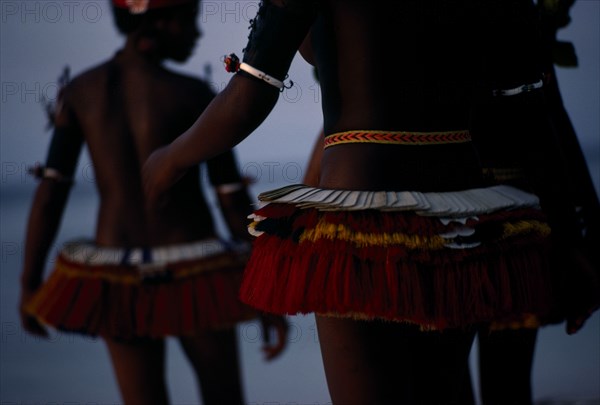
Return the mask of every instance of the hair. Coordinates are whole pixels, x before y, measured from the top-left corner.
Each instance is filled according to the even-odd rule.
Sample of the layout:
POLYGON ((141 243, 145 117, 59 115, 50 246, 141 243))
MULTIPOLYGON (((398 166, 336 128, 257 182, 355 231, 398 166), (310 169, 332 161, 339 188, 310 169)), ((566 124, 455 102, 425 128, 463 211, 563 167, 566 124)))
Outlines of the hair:
POLYGON ((128 35, 145 26, 151 26, 150 22, 163 19, 169 19, 178 10, 184 7, 189 7, 189 4, 182 4, 170 7, 166 7, 155 9, 150 9, 142 14, 131 14, 128 9, 117 7, 111 2, 112 10, 115 24, 119 32, 124 35, 128 35))

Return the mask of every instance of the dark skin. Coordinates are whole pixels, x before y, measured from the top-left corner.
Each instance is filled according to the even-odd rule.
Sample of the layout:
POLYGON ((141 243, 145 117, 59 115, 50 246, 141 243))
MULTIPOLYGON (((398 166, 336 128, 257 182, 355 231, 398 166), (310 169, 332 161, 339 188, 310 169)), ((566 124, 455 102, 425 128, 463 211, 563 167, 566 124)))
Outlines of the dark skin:
POLYGON ((592 313, 600 307, 600 255, 597 247, 600 241, 600 201, 594 185, 578 138, 564 105, 558 82, 553 55, 554 48, 561 42, 557 40, 557 31, 570 23, 569 9, 573 6, 574 0, 560 0, 554 10, 547 8, 544 1, 537 5, 540 15, 541 40, 543 45, 542 64, 545 75, 544 97, 557 141, 566 163, 570 199, 569 203, 579 211, 577 215, 583 224, 583 236, 577 235, 579 244, 572 248, 572 259, 567 268, 567 272, 572 276, 567 279, 567 292, 571 292, 569 298, 567 333, 575 333, 592 313))
MULTIPOLYGON (((294 32, 273 57, 278 61, 271 66, 255 66, 277 78, 283 78, 289 65, 281 67, 281 61, 291 60, 310 30, 315 59, 323 91, 324 134, 357 128, 426 131, 465 129, 468 122, 468 99, 464 90, 468 85, 468 56, 460 44, 466 31, 448 30, 456 34, 441 36, 441 31, 431 32, 413 18, 417 3, 386 2, 384 7, 374 7, 369 3, 357 1, 323 1, 318 19, 308 21, 294 32), (447 91, 434 97, 423 97, 422 86, 401 81, 396 78, 421 73, 433 73, 437 52, 447 56, 454 51, 467 59, 442 73, 448 82, 447 91), (432 48, 428 50, 401 38, 420 36, 432 48), (396 16, 405 16, 406 25, 398 24, 396 16), (423 64, 417 66, 403 62, 405 58, 423 64), (388 63, 378 63, 382 55, 389 58, 388 63), (390 66, 404 71, 390 73, 390 66), (406 99, 398 100, 397 94, 406 94, 406 99), (397 47, 403 52, 387 52, 397 47), (335 37, 330 31, 335 26, 335 37), (392 42, 388 47, 383 40, 392 42)), ((440 354, 427 363, 401 360, 397 343, 385 339, 398 325, 384 325, 373 329, 368 323, 317 316, 320 343, 331 397, 336 404, 453 402, 457 397, 454 387, 462 386, 465 365, 473 335, 468 331, 426 339, 413 329, 402 350, 440 354), (400 384, 398 376, 410 374, 413 369, 422 368, 457 371, 431 375, 431 384, 440 389, 414 390, 410 384, 400 384), (382 356, 363 350, 370 342, 381 342, 382 352, 389 353, 395 361, 381 362, 382 356)), ((449 147, 394 148, 378 145, 345 145, 325 150, 319 186, 360 190, 397 189, 418 189, 425 190, 467 188, 478 184, 477 157, 469 144, 449 147), (430 173, 417 179, 413 174, 416 169, 430 173)), ((178 180, 188 167, 229 149, 249 135, 269 114, 280 94, 277 89, 246 75, 236 75, 190 128, 172 144, 155 152, 144 166, 145 187, 150 199, 157 199, 178 180), (206 140, 204 133, 220 134, 206 140)), ((424 83, 426 91, 435 93, 439 83, 424 83)), ((451 18, 440 23, 439 30, 445 30, 455 22, 451 18)))
MULTIPOLYGON (((317 16, 295 24, 293 30, 256 67, 281 80, 285 75, 293 57, 309 33, 323 95, 324 135, 349 130, 448 131, 468 128, 475 73, 471 5, 456 2, 384 1, 380 2, 320 0, 317 16)), ((330 393, 334 404, 459 403, 459 389, 463 386, 473 333, 467 330, 428 334, 403 325, 340 319, 317 315, 320 342, 330 393), (411 382, 402 377, 412 373, 417 380, 411 382), (388 336, 403 337, 402 344, 388 336)), ((323 152, 318 186, 324 188, 362 190, 405 190, 438 191, 463 189, 482 185, 479 157, 471 144, 440 145, 421 147, 395 147, 373 144, 349 144, 328 148, 323 152)), ((173 143, 151 155, 144 167, 144 186, 149 198, 155 200, 176 183, 188 167, 221 153, 242 141, 269 115, 278 98, 277 89, 255 78, 237 74, 191 127, 173 143), (208 139, 201 135, 206 133, 219 134, 208 139)))
MULTIPOLYGON (((342 404, 385 403, 412 403, 420 401, 435 401, 433 403, 443 403, 450 397, 461 397, 460 405, 467 405, 471 389, 464 386, 470 383, 468 375, 468 364, 458 368, 458 359, 467 358, 471 345, 471 334, 461 332, 449 332, 447 337, 442 339, 438 333, 421 333, 414 327, 402 324, 373 322, 360 322, 317 316, 317 323, 329 389, 336 401, 342 404), (438 386, 437 390, 426 395, 428 384, 438 386), (456 392, 461 387, 465 387, 465 394, 456 392), (394 382, 404 382, 401 389, 394 382)), ((309 186, 318 186, 320 177, 320 166, 323 153, 323 137, 321 132, 314 143, 311 155, 308 161, 303 183, 309 186)))
MULTIPOLYGON (((572 334, 578 331, 598 304, 600 289, 597 273, 599 267, 594 268, 594 252, 586 252, 586 246, 576 225, 575 206, 586 206, 588 226, 593 227, 599 212, 597 199, 585 162, 558 91, 551 54, 557 27, 539 11, 542 2, 538 2, 537 7, 528 1, 496 1, 492 20, 482 20, 490 34, 491 41, 482 52, 491 51, 485 55, 480 82, 484 88, 475 100, 471 127, 473 138, 484 166, 494 168, 519 168, 522 172, 520 177, 511 181, 518 187, 531 190, 540 196, 542 209, 547 213, 557 248, 552 259, 561 279, 563 302, 567 333, 572 334), (491 96, 491 88, 506 89, 540 81, 543 71, 546 76, 541 90, 510 96, 491 96)), ((491 331, 486 326, 478 330, 481 396, 484 404, 533 404, 531 381, 531 373, 537 334, 537 329, 491 331)), ((563 0, 562 5, 573 2, 563 0)))
MULTIPOLYGON (((468 123, 468 100, 464 88, 469 85, 469 57, 464 49, 456 45, 449 47, 447 43, 464 39, 466 32, 458 32, 440 43, 436 35, 418 24, 399 24, 395 16, 404 16, 409 23, 411 9, 418 6, 385 2, 385 8, 369 6, 359 1, 325 1, 317 20, 307 22, 297 41, 291 41, 272 58, 279 60, 291 59, 311 28, 313 49, 323 91, 324 134, 359 128, 399 129, 409 131, 427 131, 465 129, 468 123), (424 83, 425 89, 437 97, 425 97, 422 86, 397 79, 404 76, 432 74, 438 78, 437 68, 429 64, 438 58, 436 51, 449 57, 453 50, 468 59, 442 73, 446 79, 455 81, 443 93, 436 89, 438 84, 424 83), (406 30, 406 37, 422 36, 430 47, 425 49, 402 39, 402 33, 397 30, 406 30), (345 23, 336 25, 335 43, 325 39, 332 37, 328 30, 339 19, 345 23), (424 61, 418 66, 402 62, 407 59, 424 61), (378 42, 384 38, 392 43, 388 45, 378 42), (396 47, 403 52, 387 52, 396 47), (398 108, 406 109, 406 113, 398 114, 398 108), (406 94, 401 99, 396 94, 406 94), (378 63, 383 57, 386 63, 378 63)), ((390 148, 379 145, 342 145, 326 150, 323 156, 321 186, 357 189, 455 189, 476 183, 477 157, 470 145, 453 145, 449 154, 447 148, 390 148), (420 162, 420 168, 432 174, 417 180, 412 174, 415 162, 420 162)), ((154 198, 172 185, 189 166, 218 154, 241 141, 265 119, 278 99, 278 90, 251 77, 236 75, 192 127, 168 148, 159 150, 148 163, 146 187, 150 197, 154 198), (200 144, 199 132, 220 133, 200 144), (159 173, 157 164, 159 160, 162 168, 159 173), (239 113, 232 117, 231 110, 239 113)), ((272 70, 268 73, 277 78, 285 77, 285 71, 272 70)), ((439 31, 447 28, 453 21, 441 21, 439 31)))
MULTIPOLYGON (((182 176, 181 181, 158 201, 149 202, 143 192, 141 171, 143 163, 154 150, 170 142, 191 125, 214 96, 206 84, 196 79, 171 72, 160 65, 167 59, 183 62, 189 57, 200 33, 196 25, 198 3, 192 2, 167 18, 151 22, 153 35, 145 35, 141 29, 128 35, 125 45, 113 58, 75 78, 62 92, 60 109, 56 113, 55 126, 63 135, 62 147, 51 153, 59 153, 62 167, 75 167, 82 145, 87 145, 92 161, 100 200, 95 237, 98 246, 119 247, 140 247, 183 243, 216 236, 210 211, 200 187, 198 167, 193 167, 182 176)), ((180 338, 180 342, 195 371, 205 404, 240 404, 244 402, 240 377, 236 335, 233 328, 207 332, 200 336, 180 338)), ((164 341, 157 339, 118 340, 105 337, 124 402, 128 404, 168 404, 168 395, 164 379, 164 341)), ((33 202, 27 229, 24 267, 22 277, 21 308, 25 306, 41 284, 48 251, 58 231, 70 190, 70 184, 43 178, 38 187, 33 202)), ((217 186, 217 194, 221 210, 233 238, 249 240, 245 218, 251 211, 251 200, 245 188, 232 192, 220 192, 217 186)), ((269 360, 279 355, 285 346, 286 322, 282 317, 264 316, 262 320, 266 328, 275 328, 277 340, 264 345, 265 359, 269 360)), ((226 172, 239 179, 234 155, 228 152, 211 159, 207 164, 210 175, 226 172)), ((22 323, 27 332, 48 337, 48 331, 34 318, 21 309, 22 323)))

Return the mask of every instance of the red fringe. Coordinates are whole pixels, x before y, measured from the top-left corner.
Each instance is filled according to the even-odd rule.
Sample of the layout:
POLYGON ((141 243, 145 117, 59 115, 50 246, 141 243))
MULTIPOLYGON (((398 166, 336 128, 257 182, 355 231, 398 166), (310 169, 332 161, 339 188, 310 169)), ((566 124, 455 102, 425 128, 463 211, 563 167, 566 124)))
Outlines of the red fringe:
MULTIPOLYGON (((149 283, 139 282, 120 282, 114 278, 101 277, 97 268, 81 276, 82 265, 70 262, 59 255, 55 269, 27 309, 47 324, 62 330, 87 334, 121 338, 179 336, 194 336, 205 330, 223 328, 256 317, 256 311, 241 302, 238 295, 242 277, 243 264, 212 271, 197 272, 192 275, 149 283)), ((186 265, 176 264, 174 270, 184 269, 186 265)))
MULTIPOLYGON (((411 250, 401 246, 385 247, 356 247, 352 242, 322 238, 314 242, 296 242, 291 238, 265 233, 255 240, 252 256, 246 268, 240 296, 244 302, 263 311, 284 314, 312 313, 366 319, 380 319, 416 323, 428 329, 456 328, 483 322, 506 322, 534 315, 541 321, 550 318, 553 306, 552 287, 553 283, 550 265, 549 238, 530 234, 520 235, 469 249, 411 250)), ((291 211, 277 204, 267 210, 263 208, 259 215, 275 214, 282 218, 290 214, 295 230, 313 227, 323 215, 328 222, 337 222, 364 232, 409 231, 420 234, 446 230, 438 219, 420 217, 405 213, 357 212, 319 212, 313 209, 291 211), (407 225, 408 230, 397 225, 407 225)), ((523 219, 523 212, 514 211, 495 215, 492 220, 480 215, 480 221, 523 219)), ((534 214, 526 219, 543 219, 534 214)))

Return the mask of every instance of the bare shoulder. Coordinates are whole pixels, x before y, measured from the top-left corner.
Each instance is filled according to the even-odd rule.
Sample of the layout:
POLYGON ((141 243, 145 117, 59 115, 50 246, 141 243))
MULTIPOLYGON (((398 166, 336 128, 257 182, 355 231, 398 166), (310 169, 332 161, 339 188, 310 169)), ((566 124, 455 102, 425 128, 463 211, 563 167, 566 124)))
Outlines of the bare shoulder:
POLYGON ((89 69, 77 75, 73 78, 69 78, 67 72, 67 76, 60 79, 66 81, 62 84, 57 98, 51 107, 51 118, 55 127, 67 126, 71 126, 76 123, 76 111, 81 112, 81 108, 86 105, 86 101, 94 100, 94 94, 97 90, 99 78, 107 75, 103 72, 107 70, 108 62, 104 62, 89 69))
POLYGON ((215 94, 211 88, 208 82, 199 78, 191 76, 178 73, 171 73, 177 77, 183 87, 189 89, 187 90, 192 91, 199 97, 205 97, 211 99, 215 94))
POLYGON ((167 70, 165 70, 171 89, 178 94, 176 95, 178 102, 188 103, 192 106, 196 106, 203 109, 208 105, 215 95, 215 91, 211 87, 209 83, 197 77, 167 70))
POLYGON ((64 102, 73 105, 79 105, 87 100, 92 99, 94 93, 100 89, 105 87, 108 81, 111 61, 107 61, 94 66, 80 73, 70 80, 68 84, 61 91, 64 102))

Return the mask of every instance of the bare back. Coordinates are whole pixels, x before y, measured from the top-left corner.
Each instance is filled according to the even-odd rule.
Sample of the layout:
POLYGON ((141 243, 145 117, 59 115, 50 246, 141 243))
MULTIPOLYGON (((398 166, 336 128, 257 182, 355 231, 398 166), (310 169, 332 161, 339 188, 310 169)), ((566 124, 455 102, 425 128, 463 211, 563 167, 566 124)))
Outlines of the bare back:
POLYGON ((174 243, 196 239, 214 234, 211 216, 199 186, 199 173, 197 169, 191 170, 165 197, 164 201, 158 207, 148 208, 144 198, 140 175, 142 164, 155 149, 170 142, 192 124, 197 116, 214 96, 206 85, 199 81, 169 72, 157 65, 152 65, 119 53, 113 59, 85 73, 74 80, 65 94, 65 106, 72 110, 89 150, 93 164, 100 201, 96 233, 97 243, 101 245, 136 246, 174 243))
MULTIPOLYGON (((320 13, 312 28, 311 36, 323 93, 325 135, 348 130, 385 130, 421 132, 463 130, 468 127, 468 113, 475 66, 469 36, 470 10, 466 2, 432 1, 380 1, 376 2, 331 0, 321 2, 320 13)), ((472 145, 399 146, 352 144, 332 147, 325 150, 321 186, 358 189, 382 189, 387 188, 433 190, 465 188, 476 184, 478 163, 472 145)))

